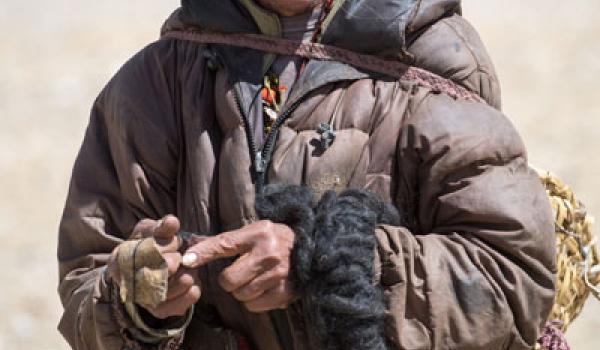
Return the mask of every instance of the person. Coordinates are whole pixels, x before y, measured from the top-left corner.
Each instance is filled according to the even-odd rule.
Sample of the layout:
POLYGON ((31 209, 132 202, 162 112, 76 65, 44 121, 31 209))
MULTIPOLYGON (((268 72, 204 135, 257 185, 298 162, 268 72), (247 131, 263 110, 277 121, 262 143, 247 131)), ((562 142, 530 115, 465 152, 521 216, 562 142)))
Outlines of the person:
POLYGON ((147 46, 124 65, 97 98, 74 169, 59 232, 58 254, 60 278, 59 293, 65 310, 58 328, 73 349, 323 349, 311 334, 306 302, 291 280, 296 234, 291 226, 259 218, 254 204, 267 184, 304 185, 318 196, 332 189, 361 188, 396 206, 403 224, 377 226, 372 233, 376 239, 374 274, 385 301, 383 334, 390 349, 532 349, 550 311, 554 296, 555 261, 552 213, 537 174, 529 168, 524 144, 510 121, 500 112, 500 90, 492 63, 475 30, 462 18, 460 0, 255 0, 184 1, 163 26, 163 39, 147 46), (173 37, 169 33, 191 33, 194 29, 229 34, 254 34, 324 45, 426 69, 479 96, 480 101, 466 100, 408 79, 399 79, 339 61, 280 54, 224 44, 210 44, 173 37), (122 282, 118 251, 128 241, 153 236, 169 268, 167 299, 157 305, 125 309, 119 297, 122 282), (180 231, 197 233, 191 244, 181 247, 180 231))

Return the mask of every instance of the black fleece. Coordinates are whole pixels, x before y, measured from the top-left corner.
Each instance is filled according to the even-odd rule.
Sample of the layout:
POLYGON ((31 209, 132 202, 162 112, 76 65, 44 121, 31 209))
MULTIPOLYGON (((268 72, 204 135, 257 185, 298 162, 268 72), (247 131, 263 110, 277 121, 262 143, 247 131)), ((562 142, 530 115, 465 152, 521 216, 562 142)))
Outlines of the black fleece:
POLYGON ((296 240, 292 256, 292 277, 295 287, 302 297, 308 325, 319 341, 322 349, 384 350, 388 348, 383 333, 384 298, 380 286, 374 284, 374 273, 373 266, 376 241, 374 230, 378 224, 398 225, 400 217, 395 207, 382 201, 375 195, 365 190, 349 189, 338 195, 332 191, 326 192, 317 204, 310 188, 296 186, 268 185, 257 198, 256 208, 259 217, 290 226, 296 232, 296 240))

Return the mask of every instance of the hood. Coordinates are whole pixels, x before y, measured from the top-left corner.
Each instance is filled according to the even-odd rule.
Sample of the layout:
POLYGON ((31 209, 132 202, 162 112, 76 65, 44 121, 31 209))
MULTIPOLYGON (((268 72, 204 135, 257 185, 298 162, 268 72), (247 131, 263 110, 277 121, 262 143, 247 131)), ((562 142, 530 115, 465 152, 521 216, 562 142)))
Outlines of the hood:
MULTIPOLYGON (((362 53, 388 58, 405 58, 406 43, 410 41, 410 36, 429 24, 449 15, 460 12, 460 0, 334 0, 333 8, 323 23, 321 41, 322 43, 362 53)), ((169 30, 194 27, 229 33, 252 33, 279 36, 281 32, 278 16, 260 7, 252 0, 182 0, 181 6, 167 22, 164 29, 169 30)))
POLYGON ((427 25, 453 13, 460 12, 460 0, 341 0, 336 2, 323 27, 322 43, 366 54, 376 55, 385 58, 403 58, 410 35, 417 32, 427 25))
MULTIPOLYGON (((372 55, 391 60, 400 60, 412 65, 416 60, 407 51, 407 46, 422 31, 439 20, 461 12, 460 0, 333 0, 333 6, 321 28, 320 42, 360 53, 372 55)), ((182 0, 181 7, 174 12, 162 28, 162 32, 171 31, 200 29, 228 33, 237 33, 260 34, 271 36, 281 36, 281 24, 277 15, 259 6, 252 0, 182 0)), ((257 101, 265 73, 276 55, 259 51, 224 45, 211 45, 211 50, 215 51, 219 60, 227 70, 228 80, 239 94, 241 107, 247 115, 260 112, 257 101)), ((306 94, 326 84, 341 81, 353 80, 382 75, 379 73, 366 71, 352 66, 332 61, 310 60, 296 84, 294 90, 287 103, 294 102, 306 94)))

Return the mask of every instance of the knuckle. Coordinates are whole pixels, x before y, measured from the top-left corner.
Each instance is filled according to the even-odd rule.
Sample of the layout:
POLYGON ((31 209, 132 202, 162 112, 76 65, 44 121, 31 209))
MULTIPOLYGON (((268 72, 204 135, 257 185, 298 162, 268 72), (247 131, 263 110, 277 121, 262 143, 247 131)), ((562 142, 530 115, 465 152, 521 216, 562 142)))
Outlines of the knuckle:
POLYGON ((175 215, 171 214, 167 214, 161 218, 162 223, 163 222, 176 220, 178 218, 175 215))
POLYGON ((146 218, 139 221, 138 222, 135 227, 137 229, 144 229, 149 228, 153 226, 155 226, 156 222, 155 220, 147 218, 146 218))
POLYGON ((267 230, 259 229, 255 234, 257 241, 261 242, 269 239, 270 235, 267 230))
POLYGON ((250 294, 254 295, 259 294, 262 290, 262 288, 256 283, 252 283, 247 286, 247 290, 248 294, 250 294))
POLYGON ((233 250, 236 246, 237 243, 235 239, 232 235, 224 234, 218 237, 220 237, 220 238, 217 243, 217 245, 215 248, 218 252, 225 253, 225 252, 233 250))
POLYGON ((197 302, 200 299, 201 295, 201 291, 200 287, 194 285, 188 290, 188 294, 190 299, 192 302, 193 303, 197 302))
POLYGON ((259 239, 266 239, 272 236, 273 229, 274 225, 270 220, 262 220, 258 222, 257 226, 257 230, 256 234, 259 239))
POLYGON ((149 235, 154 227, 156 226, 156 220, 146 218, 139 221, 138 222, 135 226, 132 233, 132 238, 142 238, 149 235))
POLYGON ((187 274, 183 274, 179 277, 178 282, 179 284, 184 287, 191 288, 194 284, 194 279, 191 275, 187 274))
POLYGON ((233 292, 232 295, 239 301, 247 301, 249 298, 249 296, 247 292, 245 291, 238 291, 240 290, 233 292))
POLYGON ((255 305, 251 303, 245 303, 244 305, 246 309, 250 312, 255 313, 259 313, 261 310, 255 305))
POLYGON ((279 242, 276 237, 272 235, 268 235, 261 239, 261 245, 266 255, 271 256, 277 256, 281 255, 281 250, 279 246, 279 242))
POLYGON ((231 292, 233 291, 234 281, 232 277, 225 271, 219 275, 218 281, 220 286, 227 292, 231 292))
POLYGON ((177 267, 169 266, 168 269, 168 275, 170 276, 174 275, 177 271, 178 270, 177 267))
POLYGON ((257 294, 258 294, 259 290, 258 286, 255 285, 255 284, 251 284, 247 286, 244 289, 239 292, 240 297, 244 298, 248 298, 257 294))
POLYGON ((167 263, 168 270, 171 275, 177 272, 179 268, 181 261, 181 257, 169 257, 165 259, 167 263))
POLYGON ((183 256, 179 253, 167 253, 163 255, 163 256, 169 265, 174 267, 178 267, 181 261, 182 257, 183 256))
POLYGON ((280 265, 276 267, 273 272, 275 278, 280 279, 285 279, 287 278, 289 274, 289 270, 286 266, 280 265))
POLYGON ((272 221, 268 220, 261 220, 260 222, 259 220, 261 230, 264 231, 271 232, 273 229, 274 224, 272 221))

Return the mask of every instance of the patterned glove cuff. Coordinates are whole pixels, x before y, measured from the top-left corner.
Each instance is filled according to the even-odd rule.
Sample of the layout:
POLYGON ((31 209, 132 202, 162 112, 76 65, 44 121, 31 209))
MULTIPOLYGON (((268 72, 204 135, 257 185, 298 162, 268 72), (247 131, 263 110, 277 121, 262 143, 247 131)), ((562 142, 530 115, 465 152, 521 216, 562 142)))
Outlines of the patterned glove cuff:
POLYGON ((126 311, 132 321, 134 326, 144 334, 141 336, 152 342, 152 340, 157 341, 164 339, 177 337, 183 333, 191 321, 194 309, 193 306, 189 309, 186 315, 178 319, 171 324, 169 324, 162 328, 151 328, 144 320, 137 305, 132 303, 127 302, 124 305, 126 311))
POLYGON ((149 326, 142 317, 137 305, 130 303, 121 303, 118 287, 110 279, 106 279, 110 290, 111 308, 114 317, 120 328, 121 334, 127 347, 133 350, 151 349, 164 350, 174 350, 179 349, 183 341, 185 331, 193 316, 194 308, 190 308, 185 316, 176 320, 176 321, 161 328, 154 328, 149 326))

